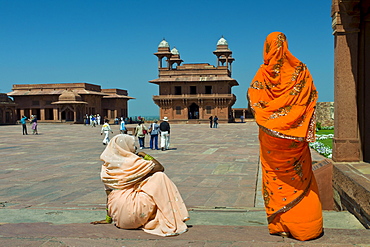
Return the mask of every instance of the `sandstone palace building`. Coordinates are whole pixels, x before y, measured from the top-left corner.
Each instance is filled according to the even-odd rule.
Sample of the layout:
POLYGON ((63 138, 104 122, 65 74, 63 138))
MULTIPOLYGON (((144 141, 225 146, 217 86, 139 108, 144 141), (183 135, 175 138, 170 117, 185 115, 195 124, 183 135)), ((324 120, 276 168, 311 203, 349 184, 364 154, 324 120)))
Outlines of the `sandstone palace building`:
POLYGON ((0 93, 0 124, 13 124, 16 122, 16 118, 15 113, 16 105, 12 99, 7 96, 8 95, 4 93, 0 93))
POLYGON ((223 37, 218 41, 216 50, 213 52, 217 58, 217 65, 216 67, 207 63, 185 64, 181 65, 182 61, 179 53, 176 48, 170 49, 168 42, 164 40, 158 45, 158 50, 155 54, 158 58, 158 62, 159 78, 149 81, 151 83, 159 85, 159 95, 153 96, 153 100, 160 108, 160 118, 167 117, 173 122, 182 123, 197 123, 208 122, 210 116, 217 116, 220 122, 229 122, 232 118, 232 107, 236 100, 236 96, 232 92, 232 87, 239 85, 237 81, 231 77, 231 66, 233 61, 231 49, 229 50, 227 41, 223 37))
POLYGON ((128 116, 127 104, 128 100, 133 98, 128 96, 127 90, 115 89, 102 89, 97 85, 83 82, 79 83, 67 83, 45 84, 24 84, 13 85, 12 92, 6 94, 13 98, 16 105, 15 115, 18 120, 24 115, 28 117, 32 115, 37 115, 38 120, 42 122, 64 122, 68 121, 76 123, 82 123, 84 114, 98 114, 112 120, 117 117, 128 116))

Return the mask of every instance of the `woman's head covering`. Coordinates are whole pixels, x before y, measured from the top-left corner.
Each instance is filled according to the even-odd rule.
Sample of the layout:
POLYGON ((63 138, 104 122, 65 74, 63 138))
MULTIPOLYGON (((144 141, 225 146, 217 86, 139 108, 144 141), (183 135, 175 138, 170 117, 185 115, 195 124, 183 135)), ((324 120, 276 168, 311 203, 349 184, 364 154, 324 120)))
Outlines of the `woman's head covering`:
POLYGON ((271 134, 280 137, 301 140, 313 140, 315 125, 314 114, 317 98, 317 92, 310 73, 306 65, 292 55, 288 48, 286 36, 280 32, 273 32, 267 36, 264 45, 263 56, 264 62, 260 67, 255 76, 248 90, 248 94, 249 104, 255 117, 257 123, 271 134))
POLYGON ((129 135, 123 134, 118 134, 120 135, 116 135, 113 139, 112 137, 112 141, 115 140, 115 143, 113 142, 112 146, 114 147, 116 145, 124 150, 128 152, 135 153, 136 149, 135 145, 135 141, 134 137, 129 135))
POLYGON ((120 134, 113 137, 99 158, 105 163, 102 166, 101 175, 101 179, 106 186, 112 189, 124 189, 134 185, 151 172, 155 164, 151 161, 147 161, 143 159, 135 154, 135 140, 133 136, 124 134, 120 134))

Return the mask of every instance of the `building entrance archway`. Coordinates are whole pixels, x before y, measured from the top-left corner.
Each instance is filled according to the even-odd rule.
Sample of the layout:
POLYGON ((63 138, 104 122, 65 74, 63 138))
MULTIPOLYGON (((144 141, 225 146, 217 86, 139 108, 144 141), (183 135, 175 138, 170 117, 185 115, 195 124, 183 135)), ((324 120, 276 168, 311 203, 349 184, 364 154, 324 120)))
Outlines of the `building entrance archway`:
POLYGON ((199 119, 199 106, 197 104, 193 103, 189 106, 188 111, 188 119, 199 119))
POLYGON ((74 120, 73 115, 74 115, 73 111, 70 111, 72 110, 68 108, 66 109, 65 110, 61 112, 62 116, 62 120, 67 121, 72 121, 74 120))

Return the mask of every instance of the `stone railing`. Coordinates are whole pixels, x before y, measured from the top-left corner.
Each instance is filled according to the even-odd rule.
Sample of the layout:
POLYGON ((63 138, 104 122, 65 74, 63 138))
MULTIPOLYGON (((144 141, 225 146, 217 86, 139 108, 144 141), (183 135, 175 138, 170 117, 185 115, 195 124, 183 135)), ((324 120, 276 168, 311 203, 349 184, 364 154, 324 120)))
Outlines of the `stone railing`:
POLYGON ((211 99, 218 98, 235 98, 235 95, 233 94, 182 94, 180 95, 154 95, 153 98, 154 100, 158 99, 183 99, 200 98, 207 98, 211 99))

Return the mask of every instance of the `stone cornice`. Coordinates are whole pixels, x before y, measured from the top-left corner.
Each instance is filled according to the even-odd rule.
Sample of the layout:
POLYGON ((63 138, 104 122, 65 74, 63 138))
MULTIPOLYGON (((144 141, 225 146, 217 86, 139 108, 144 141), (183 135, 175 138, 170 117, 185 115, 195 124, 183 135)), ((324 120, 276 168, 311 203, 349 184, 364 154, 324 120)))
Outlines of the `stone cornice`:
POLYGON ((333 35, 341 35, 351 33, 356 33, 361 31, 359 27, 360 23, 360 8, 361 0, 332 0, 332 8, 331 12, 332 20, 333 35))

